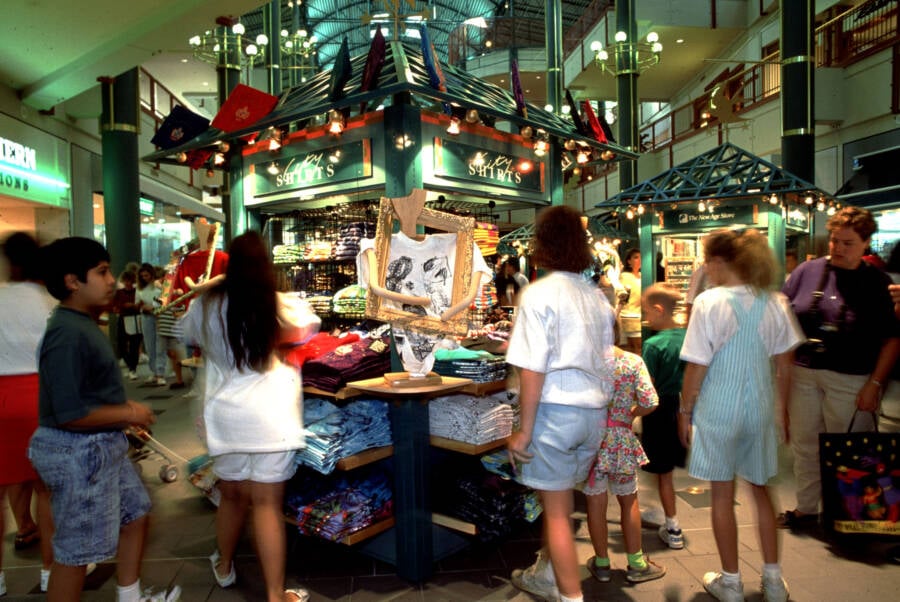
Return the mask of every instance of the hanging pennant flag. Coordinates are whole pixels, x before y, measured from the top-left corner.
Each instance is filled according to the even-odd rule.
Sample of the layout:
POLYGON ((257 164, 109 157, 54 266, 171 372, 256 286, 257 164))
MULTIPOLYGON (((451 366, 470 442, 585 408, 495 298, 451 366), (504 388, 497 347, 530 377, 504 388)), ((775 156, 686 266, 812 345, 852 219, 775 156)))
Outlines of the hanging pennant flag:
POLYGON ((350 79, 352 75, 352 68, 348 38, 345 36, 342 41, 340 48, 335 58, 335 63, 332 69, 329 85, 329 100, 333 102, 337 101, 344 97, 344 87, 350 79))
POLYGON ((192 169, 199 169, 204 166, 213 154, 214 150, 204 149, 194 149, 196 150, 191 150, 186 153, 187 156, 186 165, 192 169))
POLYGON ((180 105, 175 105, 169 115, 164 119, 159 128, 151 140, 151 143, 163 149, 170 149, 181 145, 194 138, 208 129, 210 123, 208 119, 191 111, 180 105))
POLYGON ((517 60, 513 59, 511 66, 511 75, 513 91, 517 112, 524 118, 528 118, 526 103, 521 83, 517 60))
POLYGON ((565 94, 567 103, 570 109, 570 113, 577 132, 584 136, 590 136, 590 133, 584 123, 579 112, 577 105, 569 90, 566 90, 565 94))
POLYGON ((225 132, 231 132, 247 128, 271 113, 278 101, 277 97, 243 84, 237 84, 227 98, 210 125, 225 132))
POLYGON ((616 144, 616 140, 613 134, 610 126, 605 117, 605 113, 601 112, 598 116, 599 122, 605 136, 609 143, 616 144))
MULTIPOLYGON (((385 61, 386 51, 386 43, 380 26, 378 26, 372 40, 370 48, 363 71, 360 92, 364 92, 372 90, 376 88, 379 76, 385 61)), ((360 109, 360 113, 364 113, 366 108, 366 103, 362 103, 360 109)))
POLYGON ((608 140, 597 118, 589 101, 582 101, 583 109, 588 121, 588 123, 595 139, 600 142, 606 144, 608 140))
MULTIPOLYGON (((424 65, 429 79, 429 83, 432 88, 442 92, 446 92, 446 81, 443 72, 437 59, 434 47, 430 40, 425 23, 423 22, 420 29, 421 35, 421 43, 424 65)), ((452 115, 452 109, 448 102, 443 102, 443 110, 445 114, 452 115)))

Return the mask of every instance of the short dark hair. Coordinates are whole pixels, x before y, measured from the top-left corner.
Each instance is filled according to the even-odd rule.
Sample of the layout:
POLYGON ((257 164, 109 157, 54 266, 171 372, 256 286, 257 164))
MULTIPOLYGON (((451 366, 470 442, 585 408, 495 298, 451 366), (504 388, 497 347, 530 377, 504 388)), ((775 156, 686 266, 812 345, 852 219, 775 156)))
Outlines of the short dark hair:
POLYGON ((96 267, 102 262, 110 262, 110 257, 104 246, 92 239, 81 237, 69 237, 57 240, 42 248, 40 256, 41 272, 45 286, 52 296, 61 301, 69 297, 71 293, 65 283, 65 277, 71 273, 81 282, 86 282, 88 271, 96 267))
POLYGON ((582 215, 574 209, 563 205, 544 208, 536 217, 532 255, 533 262, 543 268, 550 270, 558 270, 578 273, 588 268, 592 262, 592 257, 585 228, 582 222, 582 215))
POLYGON ((5 239, 2 244, 2 251, 9 263, 11 270, 19 270, 18 276, 24 280, 34 280, 39 279, 39 271, 38 258, 39 246, 36 240, 29 234, 25 232, 14 232, 5 239))

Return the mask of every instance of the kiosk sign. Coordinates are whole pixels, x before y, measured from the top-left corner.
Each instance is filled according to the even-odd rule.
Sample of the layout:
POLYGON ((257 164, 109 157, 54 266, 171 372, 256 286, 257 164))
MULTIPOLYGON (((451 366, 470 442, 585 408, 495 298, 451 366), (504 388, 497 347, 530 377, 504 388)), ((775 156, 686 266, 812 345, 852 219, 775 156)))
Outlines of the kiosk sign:
POLYGON ((305 153, 296 153, 289 156, 286 152, 275 158, 255 162, 251 167, 254 178, 254 197, 344 182, 372 175, 371 150, 369 139, 334 147, 327 148, 305 153))
POLYGON ((31 135, 37 142, 37 148, 27 146, 11 138, 0 137, 0 194, 6 194, 28 200, 63 207, 68 205, 70 184, 52 171, 54 158, 58 167, 64 156, 60 151, 60 147, 64 148, 64 143, 44 134, 35 133, 31 135))
POLYGON ((447 140, 435 139, 435 173, 440 176, 457 180, 482 183, 517 190, 543 192, 543 162, 529 162, 531 168, 526 171, 520 168, 521 158, 513 155, 479 148, 447 140))
POLYGON ((673 210, 662 212, 659 219, 659 227, 670 230, 691 230, 724 227, 728 227, 738 224, 747 224, 754 223, 753 206, 747 206, 727 207, 723 206, 717 207, 711 212, 702 212, 695 210, 696 205, 691 204, 683 209, 673 210))

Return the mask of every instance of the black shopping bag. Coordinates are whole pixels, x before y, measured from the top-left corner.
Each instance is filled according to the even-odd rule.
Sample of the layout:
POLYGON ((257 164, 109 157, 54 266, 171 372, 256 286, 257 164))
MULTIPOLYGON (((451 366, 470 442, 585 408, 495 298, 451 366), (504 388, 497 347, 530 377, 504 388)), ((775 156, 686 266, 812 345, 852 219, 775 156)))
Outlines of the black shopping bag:
POLYGON ((872 534, 900 536, 900 462, 898 458, 898 444, 900 440, 900 433, 881 433, 877 430, 870 432, 849 432, 853 424, 852 419, 847 433, 819 433, 819 445, 822 493, 823 499, 823 523, 828 531, 844 534, 872 534))

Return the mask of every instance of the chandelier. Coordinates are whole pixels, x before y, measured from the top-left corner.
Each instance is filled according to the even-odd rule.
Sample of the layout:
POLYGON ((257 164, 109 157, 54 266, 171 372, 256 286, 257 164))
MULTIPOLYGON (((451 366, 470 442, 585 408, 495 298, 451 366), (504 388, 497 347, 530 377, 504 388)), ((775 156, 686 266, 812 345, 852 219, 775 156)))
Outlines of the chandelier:
POLYGON ((318 40, 315 35, 310 36, 305 29, 300 29, 292 34, 286 29, 281 29, 280 36, 281 69, 298 71, 300 82, 305 82, 307 77, 305 71, 315 72, 316 68, 315 56, 317 52, 316 45, 318 40))
POLYGON ((252 69, 255 62, 259 60, 264 56, 266 46, 270 43, 267 35, 261 33, 253 39, 246 35, 246 30, 244 25, 230 17, 218 17, 215 22, 221 27, 214 31, 208 30, 201 35, 194 35, 188 41, 195 57, 205 62, 216 64, 225 63, 226 67, 239 68, 247 65, 252 69), (239 64, 229 64, 236 56, 239 64))
POLYGON ((627 74, 633 74, 638 75, 659 62, 662 48, 658 35, 654 32, 649 32, 644 40, 629 41, 626 31, 618 31, 614 37, 614 43, 606 49, 599 40, 591 43, 590 48, 594 53, 594 61, 602 70, 615 76, 627 74))

